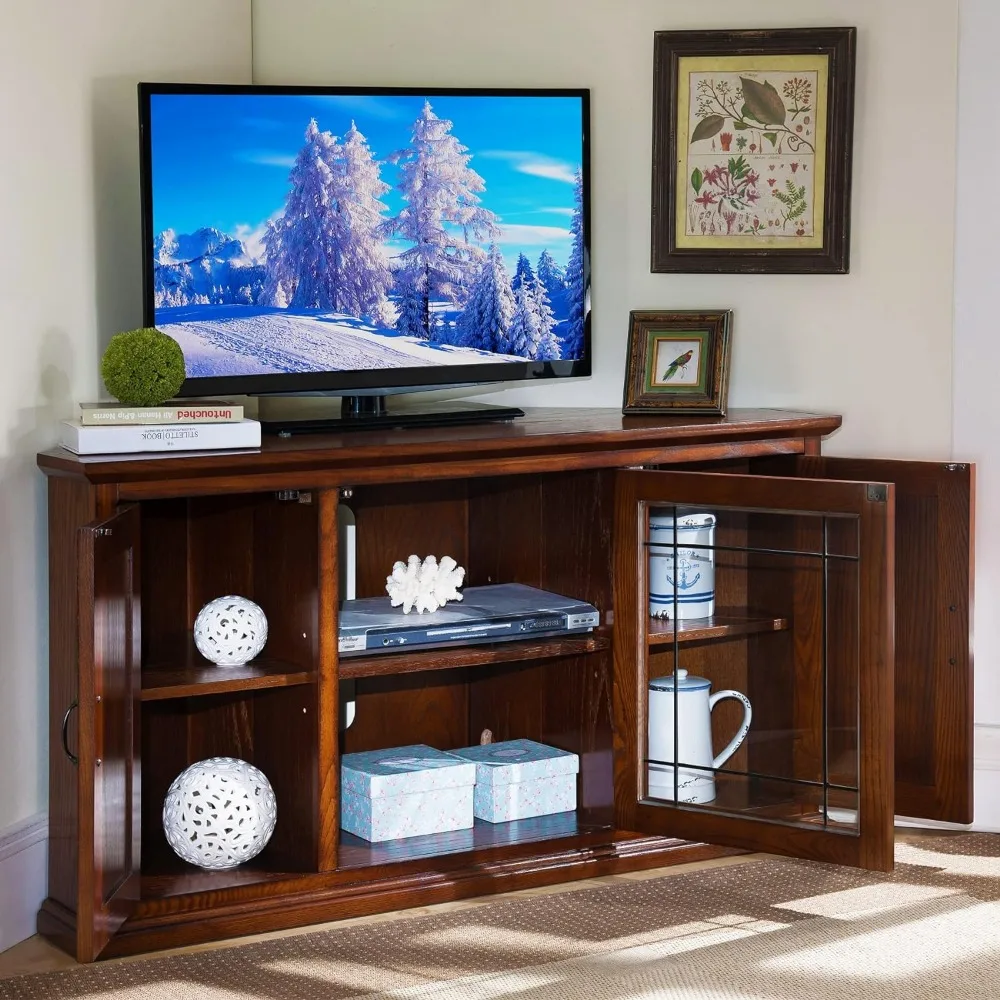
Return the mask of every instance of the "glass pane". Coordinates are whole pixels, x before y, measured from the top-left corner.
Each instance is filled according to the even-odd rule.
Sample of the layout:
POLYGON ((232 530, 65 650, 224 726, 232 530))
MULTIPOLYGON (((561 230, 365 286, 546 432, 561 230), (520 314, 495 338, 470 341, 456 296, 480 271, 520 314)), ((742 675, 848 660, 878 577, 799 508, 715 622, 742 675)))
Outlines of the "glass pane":
POLYGON ((650 617, 643 658, 647 727, 643 800, 750 816, 769 821, 857 831, 859 653, 858 526, 857 518, 743 509, 697 510, 658 506, 648 508, 649 535, 644 556, 650 617))

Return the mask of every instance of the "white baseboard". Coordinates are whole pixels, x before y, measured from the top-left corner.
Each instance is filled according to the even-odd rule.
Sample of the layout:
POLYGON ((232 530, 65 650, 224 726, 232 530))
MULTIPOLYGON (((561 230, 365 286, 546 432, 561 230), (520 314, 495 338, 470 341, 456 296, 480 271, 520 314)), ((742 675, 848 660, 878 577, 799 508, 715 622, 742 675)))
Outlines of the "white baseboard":
POLYGON ((46 895, 47 885, 47 843, 48 823, 46 814, 40 814, 0 831, 0 952, 4 951, 34 934, 37 912, 46 895))
POLYGON ((974 758, 975 762, 975 821, 972 828, 982 831, 1000 833, 1000 725, 979 724, 975 728, 974 758))
POLYGON ((896 816, 895 821, 897 826, 944 830, 970 830, 981 832, 1000 833, 1000 725, 976 724, 974 732, 974 819, 973 824, 965 825, 915 818, 896 816))
POLYGON ((974 756, 976 770, 989 771, 1000 771, 1000 724, 993 725, 977 724, 975 728, 974 756))

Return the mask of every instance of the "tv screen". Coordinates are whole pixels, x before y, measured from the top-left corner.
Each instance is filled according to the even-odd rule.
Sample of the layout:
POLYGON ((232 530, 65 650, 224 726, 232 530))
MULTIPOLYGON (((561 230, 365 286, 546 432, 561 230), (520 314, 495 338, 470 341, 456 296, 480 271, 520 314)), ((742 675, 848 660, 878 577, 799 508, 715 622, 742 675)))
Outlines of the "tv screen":
POLYGON ((186 361, 185 395, 311 391, 351 392, 590 374, 588 139, 587 90, 434 90, 172 85, 142 84, 140 88, 145 320, 178 340, 186 361))

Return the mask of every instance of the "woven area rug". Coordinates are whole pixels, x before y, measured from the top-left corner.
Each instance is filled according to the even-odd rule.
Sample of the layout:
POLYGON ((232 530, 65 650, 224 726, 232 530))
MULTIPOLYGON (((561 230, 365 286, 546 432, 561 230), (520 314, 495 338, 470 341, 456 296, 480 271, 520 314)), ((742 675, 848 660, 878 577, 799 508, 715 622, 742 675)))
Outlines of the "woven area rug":
POLYGON ((627 1000, 656 997, 704 1000, 991 1000, 1000 997, 1000 836, 971 834, 898 843, 896 872, 881 876, 827 865, 766 857, 728 866, 645 880, 623 877, 556 894, 513 898, 452 912, 348 926, 207 952, 99 965, 0 982, 0 998, 110 998, 124 1000, 265 998, 269 1000, 381 1000, 627 1000))

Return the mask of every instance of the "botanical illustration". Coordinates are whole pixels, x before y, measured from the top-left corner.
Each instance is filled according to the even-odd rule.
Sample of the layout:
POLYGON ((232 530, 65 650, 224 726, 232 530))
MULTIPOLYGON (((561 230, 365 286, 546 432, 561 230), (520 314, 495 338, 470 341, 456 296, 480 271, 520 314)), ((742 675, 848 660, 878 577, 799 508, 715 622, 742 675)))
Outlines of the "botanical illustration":
POLYGON ((814 217, 815 193, 822 180, 816 177, 816 96, 819 82, 816 70, 783 71, 693 72, 689 74, 689 133, 686 170, 685 232, 689 236, 791 238, 813 237, 818 223, 814 217))
POLYGON ((488 107, 461 97, 266 95, 231 96, 226 111, 193 95, 158 95, 152 103, 155 324, 182 344, 188 376, 217 376, 580 358, 584 349, 585 288, 580 101, 569 98, 496 97, 488 107))
POLYGON ((701 380, 702 344, 701 339, 676 339, 672 337, 659 337, 655 339, 650 377, 651 388, 686 387, 698 386, 701 380))

